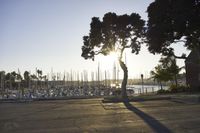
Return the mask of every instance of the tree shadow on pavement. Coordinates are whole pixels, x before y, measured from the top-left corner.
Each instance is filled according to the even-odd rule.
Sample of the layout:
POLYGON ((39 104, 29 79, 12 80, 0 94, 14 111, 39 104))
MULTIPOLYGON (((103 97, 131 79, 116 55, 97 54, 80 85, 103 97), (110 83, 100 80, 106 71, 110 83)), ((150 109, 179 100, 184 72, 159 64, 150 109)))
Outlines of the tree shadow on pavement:
POLYGON ((173 131, 171 131, 164 125, 154 118, 143 112, 137 108, 133 106, 133 105, 128 102, 124 102, 124 104, 128 110, 129 110, 136 114, 141 118, 153 129, 155 133, 170 133, 173 131))

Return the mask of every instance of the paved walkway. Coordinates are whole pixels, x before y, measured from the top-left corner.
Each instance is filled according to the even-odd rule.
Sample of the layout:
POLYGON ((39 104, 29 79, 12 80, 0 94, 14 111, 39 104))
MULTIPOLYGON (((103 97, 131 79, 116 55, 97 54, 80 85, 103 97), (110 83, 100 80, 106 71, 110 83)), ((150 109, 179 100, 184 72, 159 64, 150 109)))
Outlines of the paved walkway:
POLYGON ((80 99, 78 100, 66 100, 44 101, 38 101, 23 103, 0 103, 0 133, 66 133, 92 132, 111 132, 115 133, 117 132, 132 133, 143 132, 149 133, 153 132, 158 133, 172 132, 179 133, 200 133, 200 104, 193 104, 178 102, 167 100, 149 101, 141 102, 119 103, 102 103, 100 99, 80 99))

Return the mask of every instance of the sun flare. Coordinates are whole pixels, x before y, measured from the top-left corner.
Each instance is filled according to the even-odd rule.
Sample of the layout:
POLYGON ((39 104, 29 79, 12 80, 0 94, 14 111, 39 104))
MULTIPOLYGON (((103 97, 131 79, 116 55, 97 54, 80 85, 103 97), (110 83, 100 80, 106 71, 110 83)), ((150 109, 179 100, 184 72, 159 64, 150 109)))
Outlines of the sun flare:
POLYGON ((103 69, 109 69, 113 68, 113 64, 117 64, 118 62, 118 56, 117 52, 110 52, 110 54, 106 56, 102 55, 99 55, 97 58, 98 62, 99 62, 103 69))
POLYGON ((107 56, 110 61, 118 61, 118 56, 117 52, 109 52, 111 53, 107 56))

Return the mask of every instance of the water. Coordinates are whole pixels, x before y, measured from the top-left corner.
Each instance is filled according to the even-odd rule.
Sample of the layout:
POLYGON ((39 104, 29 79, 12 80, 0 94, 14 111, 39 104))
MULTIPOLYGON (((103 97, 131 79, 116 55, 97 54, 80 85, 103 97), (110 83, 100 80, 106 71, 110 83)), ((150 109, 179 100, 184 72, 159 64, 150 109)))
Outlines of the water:
MULTIPOLYGON (((137 94, 143 93, 156 92, 161 89, 160 85, 143 85, 143 88, 142 85, 127 85, 127 89, 135 90, 134 91, 134 93, 137 94)), ((163 86, 163 90, 164 88, 165 90, 169 88, 169 86, 163 86)))

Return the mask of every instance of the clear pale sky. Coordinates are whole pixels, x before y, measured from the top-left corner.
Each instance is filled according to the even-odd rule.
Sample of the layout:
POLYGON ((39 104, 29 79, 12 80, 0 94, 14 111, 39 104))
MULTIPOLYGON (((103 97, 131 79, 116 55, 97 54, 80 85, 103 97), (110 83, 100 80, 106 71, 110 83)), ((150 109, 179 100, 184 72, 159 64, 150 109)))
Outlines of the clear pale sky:
MULTIPOLYGON (((146 10, 148 6, 153 0, 0 0, 0 70, 5 70, 6 72, 15 71, 19 68, 21 72, 28 70, 34 73, 36 67, 43 70, 44 73, 50 72, 52 67, 55 72, 61 72, 73 70, 74 71, 84 71, 82 70, 94 71, 97 69, 98 61, 102 70, 110 70, 112 75, 113 62, 106 61, 106 57, 98 57, 96 61, 94 62, 90 60, 84 60, 81 56, 81 47, 83 44, 82 37, 89 33, 91 18, 95 16, 102 18, 105 13, 110 12, 114 12, 120 15, 123 14, 130 14, 133 12, 139 13, 143 19, 147 20, 147 15, 146 10)), ((132 55, 127 50, 126 55, 130 78, 138 78, 141 73, 148 75, 150 70, 152 70, 158 63, 160 56, 149 54, 144 45, 139 55, 132 55)), ((176 47, 178 55, 186 50, 182 47, 176 47)), ((178 61, 179 65, 183 66, 184 62, 182 61, 178 61)))

